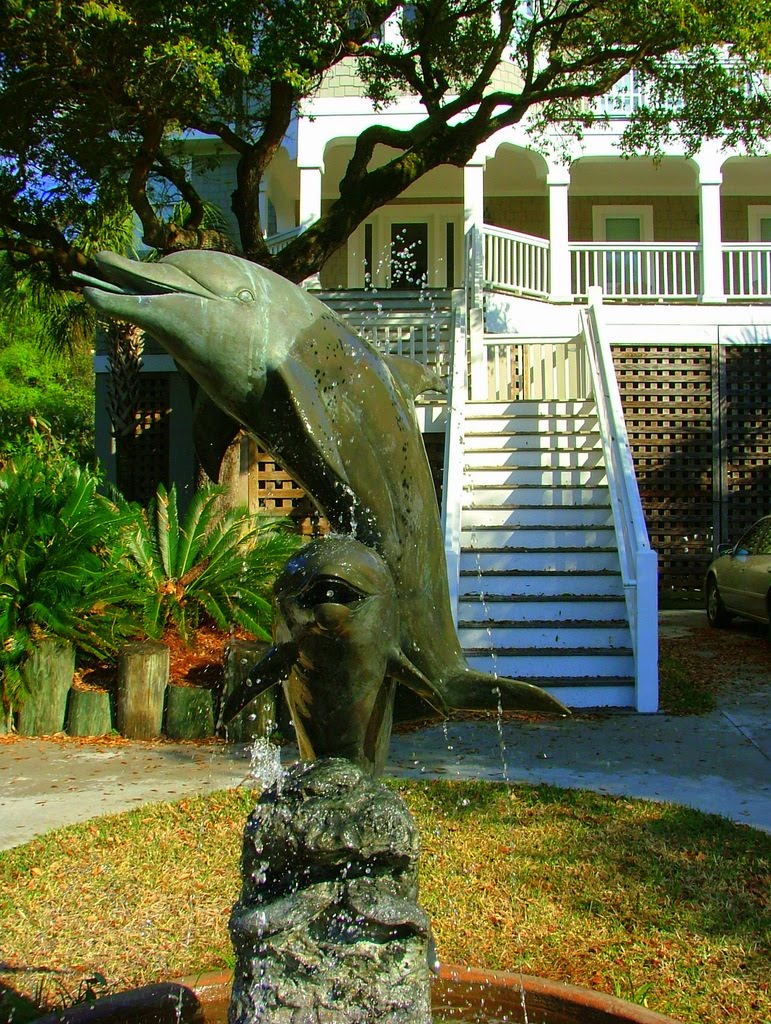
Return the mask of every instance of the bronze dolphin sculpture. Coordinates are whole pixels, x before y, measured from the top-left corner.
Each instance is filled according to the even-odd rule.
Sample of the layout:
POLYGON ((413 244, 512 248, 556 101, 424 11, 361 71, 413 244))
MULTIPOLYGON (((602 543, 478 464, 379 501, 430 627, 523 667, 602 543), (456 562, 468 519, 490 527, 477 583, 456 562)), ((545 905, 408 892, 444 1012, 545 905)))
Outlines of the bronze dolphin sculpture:
POLYGON ((240 425, 257 438, 310 495, 337 533, 353 536, 379 552, 390 571, 400 603, 401 653, 429 680, 451 709, 524 709, 566 714, 566 707, 534 684, 486 675, 467 666, 452 619, 441 528, 433 483, 414 408, 416 394, 442 386, 429 370, 405 358, 384 356, 315 297, 260 265, 223 253, 192 250, 173 254, 156 263, 141 263, 107 252, 95 257, 104 281, 90 279, 83 295, 98 311, 137 324, 158 340, 206 394, 200 401, 206 420, 196 431, 201 463, 214 477, 226 445, 240 425))
POLYGON ((281 682, 295 727, 302 760, 344 756, 374 776, 382 773, 386 763, 391 732, 396 682, 403 683, 442 714, 448 712, 442 696, 401 651, 398 599, 391 575, 381 556, 352 537, 332 536, 311 542, 290 558, 274 585, 273 645, 251 670, 248 681, 228 699, 221 715, 226 723, 259 694, 281 682))

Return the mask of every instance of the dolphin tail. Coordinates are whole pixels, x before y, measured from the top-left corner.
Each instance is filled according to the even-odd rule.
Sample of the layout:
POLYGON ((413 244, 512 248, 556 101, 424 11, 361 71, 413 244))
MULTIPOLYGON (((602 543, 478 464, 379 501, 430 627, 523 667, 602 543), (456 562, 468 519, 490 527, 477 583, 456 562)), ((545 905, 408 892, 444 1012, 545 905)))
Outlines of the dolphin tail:
POLYGON ((493 676, 467 667, 448 679, 442 686, 443 694, 449 707, 456 710, 508 710, 532 711, 565 716, 570 714, 569 709, 539 686, 518 680, 493 676))

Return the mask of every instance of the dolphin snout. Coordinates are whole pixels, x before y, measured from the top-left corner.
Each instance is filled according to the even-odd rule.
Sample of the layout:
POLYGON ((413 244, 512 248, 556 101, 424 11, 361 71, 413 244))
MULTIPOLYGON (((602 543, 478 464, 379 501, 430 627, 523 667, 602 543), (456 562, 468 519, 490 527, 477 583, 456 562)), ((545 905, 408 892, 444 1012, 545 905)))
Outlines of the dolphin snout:
POLYGON ((320 628, 326 632, 333 633, 339 633, 347 623, 350 617, 350 608, 344 605, 335 603, 325 603, 316 606, 314 609, 314 617, 317 624, 320 628))

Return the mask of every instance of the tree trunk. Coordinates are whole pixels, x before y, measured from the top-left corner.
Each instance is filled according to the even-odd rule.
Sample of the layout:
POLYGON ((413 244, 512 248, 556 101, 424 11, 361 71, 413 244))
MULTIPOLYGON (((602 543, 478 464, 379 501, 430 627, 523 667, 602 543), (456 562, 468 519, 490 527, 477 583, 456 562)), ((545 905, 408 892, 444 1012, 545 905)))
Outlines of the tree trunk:
POLYGON ((112 717, 110 705, 110 694, 105 690, 82 690, 72 689, 69 698, 67 721, 67 731, 69 735, 81 737, 108 735, 112 729, 112 717))
POLYGON ((116 486, 128 500, 144 500, 137 483, 137 475, 140 469, 137 465, 137 441, 140 427, 138 417, 140 397, 140 375, 144 345, 144 333, 139 327, 122 321, 111 321, 107 331, 109 346, 108 412, 112 425, 116 448, 116 486))
POLYGON ((204 687, 169 684, 167 692, 166 723, 165 733, 171 738, 178 740, 203 739, 214 735, 214 722, 213 699, 211 691, 204 687))
POLYGON ((166 644, 152 641, 143 641, 125 645, 120 654, 118 666, 117 713, 118 731, 126 737, 136 739, 151 739, 161 735, 162 729, 164 698, 169 676, 170 653, 166 644))
MULTIPOLYGON (((257 737, 268 737, 276 723, 276 687, 253 699, 230 723, 224 726, 225 736, 229 742, 248 742, 257 737)), ((253 668, 268 648, 268 643, 235 639, 226 644, 224 662, 222 703, 245 682, 253 668)))
POLYGON ((24 665, 23 670, 30 693, 18 712, 16 727, 19 733, 25 735, 49 735, 63 731, 64 726, 67 698, 74 677, 74 649, 69 643, 57 640, 50 639, 41 641, 34 652, 24 665))

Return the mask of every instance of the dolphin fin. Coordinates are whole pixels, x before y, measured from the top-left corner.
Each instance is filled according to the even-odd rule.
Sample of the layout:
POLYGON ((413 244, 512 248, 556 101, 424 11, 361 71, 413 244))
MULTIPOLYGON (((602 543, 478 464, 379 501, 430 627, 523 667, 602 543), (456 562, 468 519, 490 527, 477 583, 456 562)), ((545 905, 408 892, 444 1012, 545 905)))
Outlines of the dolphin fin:
POLYGON ((222 723, 227 724, 248 704, 256 697, 288 677, 295 662, 297 653, 296 646, 293 642, 271 647, 249 672, 249 676, 243 684, 228 697, 222 710, 220 718, 222 723))
POLYGON ((241 428, 239 424, 219 407, 201 388, 197 388, 193 401, 193 440, 196 454, 203 470, 212 481, 218 482, 221 465, 226 451, 236 437, 241 428))
POLYGON ((460 710, 524 710, 566 716, 571 713, 563 704, 540 687, 523 681, 503 677, 499 678, 467 667, 449 679, 442 687, 444 696, 450 708, 460 710))
POLYGON ((389 658, 387 673, 394 679, 405 686, 425 701, 438 713, 445 718, 449 713, 449 708, 443 695, 434 685, 406 656, 401 650, 396 650, 389 658))
POLYGON ((429 391, 445 394, 447 390, 447 384, 438 374, 429 367, 409 357, 392 354, 383 355, 384 360, 395 377, 407 393, 412 397, 413 401, 422 394, 429 391))
POLYGON ((277 370, 283 381, 288 396, 295 408, 300 422, 327 465, 344 484, 349 485, 348 475, 334 439, 337 433, 328 411, 319 396, 319 384, 311 374, 296 360, 290 356, 281 363, 277 370))

